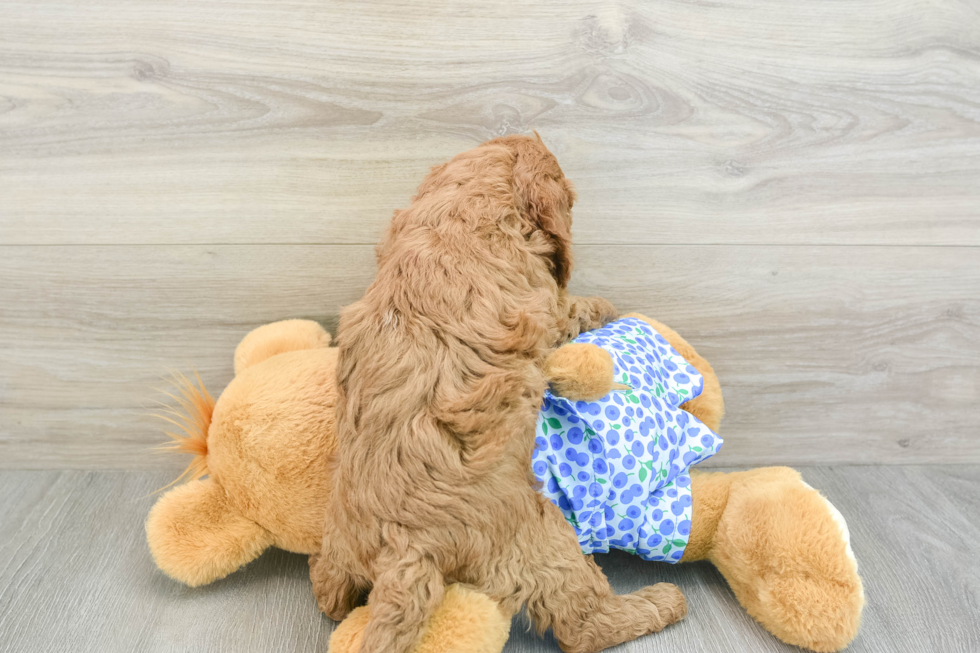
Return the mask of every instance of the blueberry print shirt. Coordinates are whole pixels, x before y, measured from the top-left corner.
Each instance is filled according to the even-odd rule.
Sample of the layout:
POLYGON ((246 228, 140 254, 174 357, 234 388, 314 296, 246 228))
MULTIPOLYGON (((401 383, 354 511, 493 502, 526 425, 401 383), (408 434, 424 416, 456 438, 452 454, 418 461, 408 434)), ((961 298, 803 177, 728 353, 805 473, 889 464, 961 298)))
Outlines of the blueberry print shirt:
POLYGON ((533 473, 542 485, 541 492, 558 506, 574 529, 584 553, 608 552, 611 547, 636 554, 646 560, 676 562, 682 557, 691 532, 692 503, 689 468, 717 452, 723 441, 695 417, 678 407, 703 391, 703 377, 650 324, 635 318, 624 318, 578 337, 574 342, 595 344, 610 353, 615 365, 615 380, 630 388, 612 392, 596 402, 571 401, 546 392, 537 422, 536 446, 533 457, 533 473))

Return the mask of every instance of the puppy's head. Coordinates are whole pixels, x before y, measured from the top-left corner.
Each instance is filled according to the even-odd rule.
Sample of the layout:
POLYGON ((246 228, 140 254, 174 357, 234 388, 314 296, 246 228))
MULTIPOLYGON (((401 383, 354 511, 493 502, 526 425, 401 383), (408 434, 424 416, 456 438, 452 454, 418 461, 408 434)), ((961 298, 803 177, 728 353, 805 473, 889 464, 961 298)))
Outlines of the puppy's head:
POLYGON ((513 172, 514 186, 519 206, 529 223, 544 232, 554 245, 551 260, 556 280, 562 288, 566 287, 570 278, 572 267, 571 234, 571 211, 575 198, 575 193, 571 183, 565 178, 557 160, 535 132, 534 137, 514 135, 495 139, 489 144, 502 145, 514 152, 515 160, 513 172))

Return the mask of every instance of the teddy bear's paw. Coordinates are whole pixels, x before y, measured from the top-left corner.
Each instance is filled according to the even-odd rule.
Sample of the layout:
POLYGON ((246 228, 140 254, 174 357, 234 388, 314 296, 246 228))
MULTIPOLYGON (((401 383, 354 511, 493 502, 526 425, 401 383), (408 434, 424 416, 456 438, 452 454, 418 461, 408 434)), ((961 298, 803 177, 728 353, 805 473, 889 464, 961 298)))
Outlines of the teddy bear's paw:
MULTIPOLYGON (((856 572, 858 564, 850 542, 850 533, 846 522, 843 516, 840 512, 830 501, 811 486, 801 479, 800 483, 814 493, 821 499, 834 522, 837 526, 840 532, 840 536, 845 545, 845 553, 852 563, 856 572)), ((862 589, 862 598, 863 596, 863 587, 862 589)))
POLYGON ((241 515, 228 500, 224 489, 212 478, 188 482, 171 490, 158 500, 149 513, 145 524, 148 543, 153 557, 159 568, 170 577, 193 587, 207 584, 224 577, 256 558, 273 543, 273 536, 259 525, 241 515))
POLYGON ((865 598, 862 581, 857 573, 858 564, 850 543, 850 533, 843 516, 831 502, 801 479, 799 483, 805 488, 810 497, 820 502, 826 512, 821 514, 821 530, 833 532, 827 520, 833 521, 846 560, 841 559, 841 547, 822 546, 816 539, 817 549, 813 553, 813 567, 824 571, 823 575, 814 577, 808 575, 790 574, 775 576, 760 594, 760 601, 783 629, 784 641, 818 652, 834 652, 845 648, 856 635, 865 598))
POLYGON ((849 533, 841 515, 821 494, 803 482, 796 471, 782 468, 752 471, 744 480, 733 484, 726 509, 719 526, 711 557, 749 613, 771 632, 785 642, 819 652, 840 650, 848 645, 857 633, 864 601, 863 587, 849 542, 849 533))
POLYGON ((787 574, 772 577, 760 590, 758 599, 760 611, 755 617, 775 635, 785 642, 820 653, 840 651, 852 641, 858 630, 863 599, 853 586, 842 585, 827 578, 809 578, 787 574))

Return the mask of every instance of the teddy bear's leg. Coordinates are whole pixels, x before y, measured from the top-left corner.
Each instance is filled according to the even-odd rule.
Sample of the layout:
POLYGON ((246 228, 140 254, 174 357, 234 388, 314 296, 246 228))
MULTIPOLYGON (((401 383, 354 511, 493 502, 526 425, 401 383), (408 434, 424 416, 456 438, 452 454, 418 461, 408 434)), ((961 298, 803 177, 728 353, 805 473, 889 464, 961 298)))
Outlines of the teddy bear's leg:
MULTIPOLYGON (((413 653, 500 653, 509 636, 510 616, 503 613, 495 602, 483 594, 458 585, 447 587, 442 601, 430 619, 413 653)), ((364 606, 356 609, 339 625, 332 635, 329 645, 329 653, 355 653, 359 650, 362 636, 370 615, 370 606, 364 606)))
POLYGON ((700 356, 690 344, 674 330, 667 326, 652 319, 637 313, 632 313, 622 316, 626 318, 635 318, 643 320, 649 324, 668 341, 673 348, 701 373, 704 380, 704 385, 701 395, 681 405, 681 408, 692 414, 714 432, 720 432, 720 423, 725 411, 723 398, 719 381, 712 367, 707 360, 700 356))
POLYGON ((775 467, 725 474, 692 474, 693 515, 691 537, 682 562, 707 558, 719 569, 748 613, 784 642, 817 651, 837 651, 847 646, 856 634, 864 602, 863 587, 849 543, 849 536, 841 514, 818 492, 803 482, 798 472, 789 468, 775 467))
POLYGON ((245 369, 278 354, 293 351, 329 347, 331 337, 318 322, 310 320, 293 319, 271 323, 258 327, 246 335, 236 349, 234 357, 234 368, 236 376, 245 369))
POLYGON ((223 489, 211 479, 191 481, 164 494, 151 509, 146 522, 147 539, 154 559, 160 569, 172 578, 193 587, 203 585, 224 577, 256 558, 273 543, 273 536, 260 526, 237 513, 228 502, 223 489))

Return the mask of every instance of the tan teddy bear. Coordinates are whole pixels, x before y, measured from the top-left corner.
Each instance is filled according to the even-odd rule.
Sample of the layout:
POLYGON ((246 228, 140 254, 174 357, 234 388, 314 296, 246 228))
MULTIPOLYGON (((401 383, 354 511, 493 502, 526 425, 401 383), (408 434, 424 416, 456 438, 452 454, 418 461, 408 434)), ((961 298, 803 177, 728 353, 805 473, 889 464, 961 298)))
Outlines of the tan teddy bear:
MULTIPOLYGON (((202 386, 183 381, 177 423, 186 434, 176 438, 175 449, 196 455, 186 474, 193 479, 165 493, 152 509, 146 523, 148 543, 157 565, 172 578, 195 587, 228 575, 273 546, 306 555, 320 551, 323 507, 330 498, 330 462, 336 446, 334 427, 336 349, 329 348, 330 336, 315 321, 291 320, 262 326, 247 335, 235 351, 235 376, 216 403, 202 386)), ((748 613, 783 641, 818 651, 835 651, 847 646, 858 630, 864 595, 843 518, 827 500, 789 468, 762 468, 741 473, 692 473, 693 518, 690 539, 680 562, 708 559, 719 569, 748 613)), ((476 653, 499 653, 509 636, 510 614, 503 614, 490 598, 460 586, 451 586, 416 648, 416 653, 435 653, 464 650, 476 653)), ((574 399, 596 399, 614 389, 610 354, 592 345, 571 344, 557 349, 546 368, 555 393, 574 399)), ((673 330, 651 319, 634 315, 646 321, 704 376, 702 395, 681 406, 717 432, 724 409, 720 387, 711 366, 673 330)), ((342 653, 357 651, 369 607, 355 609, 331 638, 331 652, 342 653)))

